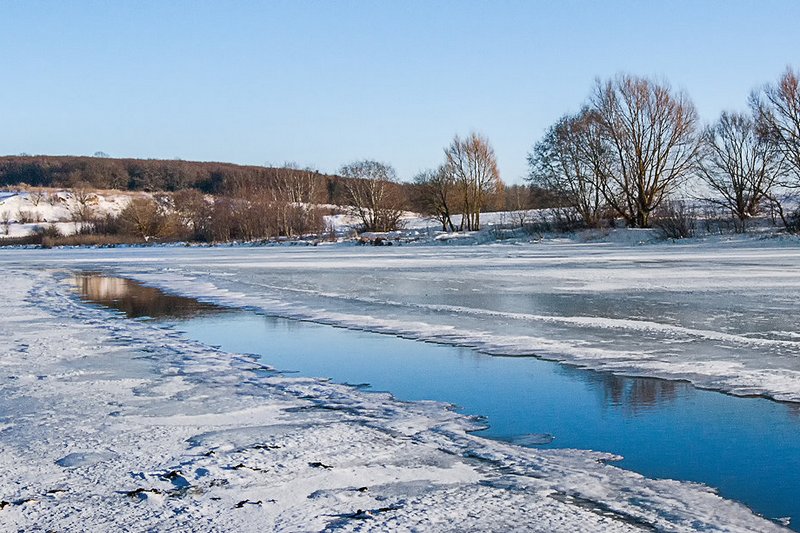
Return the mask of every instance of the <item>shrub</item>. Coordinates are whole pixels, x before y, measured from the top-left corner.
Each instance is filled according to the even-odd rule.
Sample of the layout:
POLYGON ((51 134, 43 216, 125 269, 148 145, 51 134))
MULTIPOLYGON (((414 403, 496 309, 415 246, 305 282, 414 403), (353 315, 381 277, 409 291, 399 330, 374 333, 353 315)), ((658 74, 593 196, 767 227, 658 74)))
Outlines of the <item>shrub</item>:
POLYGON ((695 233, 696 219, 694 209, 682 201, 671 201, 664 204, 656 213, 654 220, 654 226, 664 238, 671 239, 680 239, 692 237, 695 233))
POLYGON ((19 223, 24 224, 32 223, 37 222, 41 222, 41 218, 38 214, 31 211, 25 210, 18 210, 18 219, 19 223))
POLYGON ((39 236, 43 238, 57 238, 62 237, 62 233, 55 225, 51 224, 46 226, 37 226, 33 228, 33 234, 39 236))

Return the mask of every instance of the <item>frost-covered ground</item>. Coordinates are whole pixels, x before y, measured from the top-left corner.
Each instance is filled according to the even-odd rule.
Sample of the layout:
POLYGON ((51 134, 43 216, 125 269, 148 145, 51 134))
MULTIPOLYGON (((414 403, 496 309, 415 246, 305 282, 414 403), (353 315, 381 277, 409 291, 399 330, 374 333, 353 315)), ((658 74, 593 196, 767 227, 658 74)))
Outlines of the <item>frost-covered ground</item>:
POLYGON ((79 304, 64 274, 73 269, 108 269, 181 293, 236 306, 253 306, 275 314, 476 347, 492 353, 535 354, 621 372, 677 377, 740 394, 761 393, 785 399, 800 400, 798 316, 800 249, 766 243, 636 246, 550 242, 542 245, 465 247, 153 248, 101 250, 4 250, 0 255, 3 278, 0 355, 0 524, 7 529, 94 529, 135 525, 135 529, 260 530, 360 529, 602 531, 651 529, 670 530, 769 531, 778 527, 697 485, 647 478, 605 464, 609 456, 586 451, 524 449, 470 435, 471 422, 436 403, 400 403, 387 396, 315 380, 269 374, 250 357, 225 353, 187 341, 172 331, 79 304))

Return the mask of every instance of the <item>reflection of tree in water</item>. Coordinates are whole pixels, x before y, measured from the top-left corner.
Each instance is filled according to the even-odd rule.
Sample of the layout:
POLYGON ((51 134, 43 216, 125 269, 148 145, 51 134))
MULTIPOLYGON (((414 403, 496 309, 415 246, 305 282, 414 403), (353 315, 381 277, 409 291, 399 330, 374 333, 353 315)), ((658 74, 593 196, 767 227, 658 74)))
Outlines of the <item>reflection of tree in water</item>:
POLYGON ((783 402, 787 407, 789 411, 790 414, 796 417, 800 418, 800 403, 794 402, 783 402))
POLYGON ((677 399, 680 393, 685 392, 692 387, 687 382, 647 378, 626 377, 605 373, 593 372, 589 379, 602 386, 604 395, 604 402, 607 406, 622 407, 633 412, 673 402, 677 399))
POLYGON ((147 317, 156 318, 160 317, 179 318, 195 316, 205 313, 222 311, 219 307, 209 304, 201 303, 194 299, 166 294, 158 289, 144 286, 134 281, 122 278, 111 277, 93 273, 75 275, 75 284, 84 300, 122 311, 130 318, 147 317))

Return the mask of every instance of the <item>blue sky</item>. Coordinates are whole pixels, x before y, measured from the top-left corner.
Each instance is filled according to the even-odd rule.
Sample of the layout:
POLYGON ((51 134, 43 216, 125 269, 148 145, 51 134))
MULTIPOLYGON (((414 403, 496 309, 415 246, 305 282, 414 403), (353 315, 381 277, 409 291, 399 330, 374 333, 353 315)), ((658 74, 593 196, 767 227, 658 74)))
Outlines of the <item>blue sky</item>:
POLYGON ((550 124, 565 112, 575 111, 591 90, 594 78, 627 72, 661 78, 690 93, 704 121, 713 120, 721 110, 744 108, 751 89, 776 79, 788 64, 800 69, 800 1, 596 1, 513 2, 509 1, 369 1, 313 2, 86 1, 54 2, 0 0, 0 153, 91 154, 100 150, 116 157, 178 158, 256 164, 294 162, 332 172, 350 160, 368 158, 391 162, 404 180, 442 160, 442 149, 456 133, 481 132, 493 142, 504 180, 517 183, 526 172, 525 154, 550 124))

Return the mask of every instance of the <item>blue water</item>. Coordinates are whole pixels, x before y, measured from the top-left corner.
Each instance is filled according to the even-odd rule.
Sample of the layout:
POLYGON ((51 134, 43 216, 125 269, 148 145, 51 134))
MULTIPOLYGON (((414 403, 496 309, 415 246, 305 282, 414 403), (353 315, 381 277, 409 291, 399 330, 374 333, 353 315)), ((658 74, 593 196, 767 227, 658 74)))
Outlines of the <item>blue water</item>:
POLYGON ((295 371, 305 376, 328 377, 340 383, 369 384, 373 390, 388 391, 401 400, 429 399, 455 403, 464 413, 485 416, 489 428, 480 433, 493 438, 521 442, 549 440, 531 435, 550 434, 553 442, 537 446, 589 449, 624 455, 619 465, 651 477, 698 481, 717 488, 722 496, 742 501, 757 512, 771 518, 800 515, 800 406, 755 398, 738 398, 715 392, 699 390, 684 382, 614 376, 532 358, 489 356, 470 350, 303 322, 266 317, 244 312, 200 317, 174 323, 191 338, 235 352, 258 354, 264 362, 282 371, 295 371))

